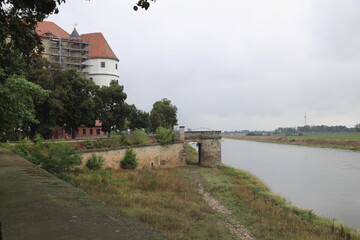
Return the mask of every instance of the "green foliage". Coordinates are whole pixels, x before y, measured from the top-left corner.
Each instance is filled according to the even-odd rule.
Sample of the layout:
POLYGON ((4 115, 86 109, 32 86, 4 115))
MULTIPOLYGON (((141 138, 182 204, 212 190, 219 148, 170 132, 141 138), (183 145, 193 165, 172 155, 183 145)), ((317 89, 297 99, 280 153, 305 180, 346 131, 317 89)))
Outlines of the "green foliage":
POLYGON ((13 152, 25 158, 28 158, 33 147, 33 143, 27 138, 23 138, 25 139, 20 140, 18 144, 13 148, 13 152))
POLYGON ((159 127, 156 131, 156 139, 157 139, 159 143, 164 144, 171 144, 175 142, 175 135, 172 130, 167 128, 161 127, 159 127))
POLYGON ((10 141, 6 141, 4 142, 0 142, 0 147, 1 147, 5 148, 9 150, 12 150, 12 145, 11 147, 10 141))
POLYGON ((124 159, 120 162, 120 164, 121 168, 126 169, 135 169, 138 165, 138 163, 136 159, 136 155, 132 148, 131 150, 131 148, 127 149, 124 159))
POLYGON ((132 144, 141 145, 145 145, 149 143, 148 136, 144 131, 139 129, 134 129, 136 130, 132 132, 131 138, 131 142, 132 144))
POLYGON ((104 139, 100 138, 96 140, 94 144, 95 148, 103 148, 105 146, 105 142, 104 139))
POLYGON ((127 128, 132 130, 139 129, 148 129, 149 127, 149 113, 146 112, 141 110, 138 110, 135 105, 128 105, 129 113, 127 119, 127 128))
POLYGON ((84 144, 87 149, 91 149, 94 148, 94 141, 87 139, 84 141, 84 144))
POLYGON ((55 174, 60 174, 71 169, 72 167, 77 166, 81 164, 81 155, 75 152, 76 146, 71 146, 64 142, 54 143, 43 142, 41 143, 37 143, 33 148, 30 155, 26 158, 35 164, 43 168, 49 172, 55 174))
POLYGON ((113 134, 112 133, 110 137, 107 141, 107 146, 110 147, 116 147, 120 145, 121 137, 117 135, 113 134))
POLYGON ((26 122, 34 123, 38 122, 36 119, 35 115, 33 97, 37 95, 43 96, 50 94, 38 85, 27 81, 24 77, 15 75, 6 77, 2 69, 0 69, 0 76, 3 80, 0 85, 0 131, 2 139, 7 139, 15 129, 23 127, 26 122))
POLYGON ((97 119, 98 111, 97 105, 98 99, 95 94, 98 90, 98 86, 91 80, 81 77, 78 72, 74 69, 66 69, 64 73, 64 77, 61 82, 64 86, 66 95, 62 96, 63 100, 63 105, 65 110, 62 117, 62 121, 66 126, 66 131, 71 131, 73 140, 76 136, 76 134, 80 125, 85 125, 90 126, 94 124, 96 117, 97 119))
POLYGON ((152 109, 150 113, 150 130, 151 132, 155 132, 157 128, 162 127, 169 128, 173 129, 173 126, 177 124, 177 108, 176 106, 171 104, 171 101, 165 98, 160 101, 155 102, 152 109))
POLYGON ((102 130, 106 132, 111 132, 112 130, 116 130, 120 131, 124 128, 126 116, 128 115, 128 109, 125 104, 125 101, 127 97, 126 93, 123 92, 123 86, 119 84, 117 80, 113 80, 110 82, 110 86, 103 86, 98 90, 97 94, 99 98, 99 104, 98 108, 100 109, 100 119, 102 123, 102 130))
POLYGON ((128 138, 125 134, 122 134, 121 137, 121 143, 126 146, 131 144, 131 143, 128 138))
POLYGON ((106 170, 98 170, 93 172, 91 177, 93 182, 97 184, 104 185, 109 185, 112 181, 112 175, 110 171, 106 170))
POLYGON ((104 157, 100 155, 98 156, 94 154, 92 154, 90 158, 87 161, 86 166, 91 170, 98 170, 102 169, 103 165, 104 160, 105 161, 104 157))

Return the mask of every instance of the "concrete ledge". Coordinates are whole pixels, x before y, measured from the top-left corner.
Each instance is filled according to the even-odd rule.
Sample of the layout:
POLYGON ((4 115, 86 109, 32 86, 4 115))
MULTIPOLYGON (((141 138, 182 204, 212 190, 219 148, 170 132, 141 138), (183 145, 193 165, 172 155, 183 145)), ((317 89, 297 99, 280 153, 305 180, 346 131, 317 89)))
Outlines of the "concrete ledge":
POLYGON ((9 240, 21 239, 34 240, 72 240, 113 239, 140 240, 167 239, 162 235, 144 224, 133 219, 121 212, 108 206, 101 202, 94 199, 82 191, 66 183, 5 149, 0 148, 0 221, 2 226, 0 239, 9 240))

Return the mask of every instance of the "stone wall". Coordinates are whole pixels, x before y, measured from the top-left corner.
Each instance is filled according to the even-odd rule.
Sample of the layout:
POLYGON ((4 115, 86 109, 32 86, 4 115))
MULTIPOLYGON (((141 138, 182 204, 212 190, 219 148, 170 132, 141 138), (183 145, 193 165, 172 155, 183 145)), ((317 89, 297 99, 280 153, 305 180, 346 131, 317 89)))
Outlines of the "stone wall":
POLYGON ((215 167, 222 163, 221 158, 221 140, 217 139, 208 139, 206 140, 202 140, 198 142, 201 146, 200 147, 200 164, 201 166, 210 167, 215 167))
MULTIPOLYGON (((145 168, 166 168, 171 167, 182 166, 186 165, 184 154, 184 148, 183 143, 176 143, 178 144, 165 145, 167 146, 159 145, 155 145, 139 147, 132 147, 136 155, 138 163, 138 169, 145 168)), ((113 169, 120 169, 120 162, 124 157, 126 152, 126 148, 121 149, 107 150, 102 151, 96 150, 83 152, 82 155, 83 161, 81 167, 85 168, 86 161, 91 157, 91 154, 102 155, 105 159, 104 168, 109 167, 113 169)))

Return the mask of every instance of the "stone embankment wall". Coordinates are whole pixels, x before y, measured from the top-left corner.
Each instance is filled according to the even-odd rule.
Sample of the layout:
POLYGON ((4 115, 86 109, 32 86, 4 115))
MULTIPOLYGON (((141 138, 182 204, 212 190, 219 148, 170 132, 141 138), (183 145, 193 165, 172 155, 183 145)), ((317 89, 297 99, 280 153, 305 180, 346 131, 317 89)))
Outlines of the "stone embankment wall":
MULTIPOLYGON (((171 167, 182 166, 186 165, 184 154, 184 148, 183 143, 176 143, 178 144, 162 145, 156 145, 137 147, 132 147, 136 155, 138 163, 138 169, 145 168, 166 168, 171 167)), ((109 167, 113 169, 120 169, 120 163, 124 158, 127 148, 121 148, 123 149, 102 150, 104 151, 96 150, 89 150, 85 152, 82 152, 82 156, 83 160, 82 163, 81 168, 85 168, 85 164, 92 154, 100 155, 105 158, 104 165, 103 163, 104 168, 109 167)))

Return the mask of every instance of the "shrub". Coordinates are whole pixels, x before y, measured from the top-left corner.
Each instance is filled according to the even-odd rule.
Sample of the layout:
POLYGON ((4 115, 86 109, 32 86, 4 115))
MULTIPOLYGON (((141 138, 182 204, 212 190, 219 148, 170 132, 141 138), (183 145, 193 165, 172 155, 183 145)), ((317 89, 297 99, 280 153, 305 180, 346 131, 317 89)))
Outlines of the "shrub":
POLYGON ((28 138, 24 138, 13 148, 13 152, 25 158, 28 158, 30 154, 32 147, 33 149, 33 144, 28 138))
POLYGON ((10 145, 10 141, 5 141, 7 142, 0 142, 0 147, 2 147, 7 149, 12 150, 12 146, 10 145))
POLYGON ((97 139, 94 144, 95 148, 103 148, 105 145, 105 141, 101 138, 99 139, 97 139))
POLYGON ((170 144, 175 142, 175 134, 171 131, 173 130, 166 128, 162 127, 158 127, 156 131, 156 139, 157 139, 159 143, 164 144, 170 144))
POLYGON ((32 152, 28 157, 29 160, 35 164, 38 165, 49 172, 55 174, 60 174, 72 168, 73 167, 81 164, 81 155, 75 152, 76 146, 71 146, 63 142, 55 143, 51 143, 43 142, 35 145, 32 152))
POLYGON ((127 149, 124 159, 120 162, 121 168, 126 169, 135 169, 138 165, 138 163, 136 159, 136 155, 132 148, 128 148, 130 149, 127 149))
POLYGON ((126 146, 131 144, 130 141, 129 141, 127 136, 123 134, 121 136, 121 142, 123 145, 127 145, 126 146))
POLYGON ((103 156, 99 155, 98 156, 93 153, 89 159, 87 161, 86 166, 91 170, 100 170, 102 168, 103 164, 103 163, 105 160, 103 156))
POLYGON ((110 171, 104 170, 100 170, 92 173, 91 177, 93 182, 95 182, 97 184, 107 185, 111 183, 112 181, 112 175, 110 171))
POLYGON ((131 138, 131 142, 134 144, 139 145, 145 145, 149 143, 148 135, 143 131, 139 129, 135 129, 132 134, 131 138))
POLYGON ((87 140, 89 139, 85 140, 84 144, 87 149, 91 149, 94 148, 94 142, 91 140, 87 140))

